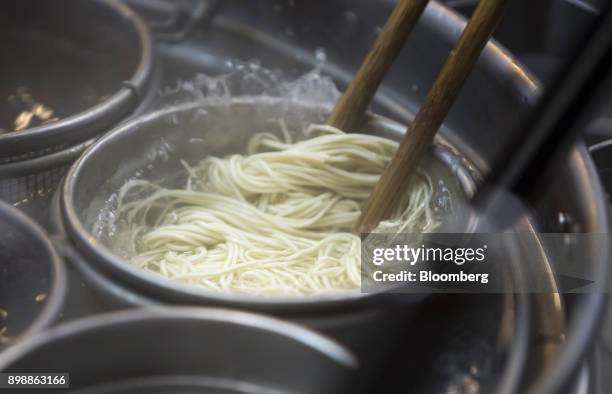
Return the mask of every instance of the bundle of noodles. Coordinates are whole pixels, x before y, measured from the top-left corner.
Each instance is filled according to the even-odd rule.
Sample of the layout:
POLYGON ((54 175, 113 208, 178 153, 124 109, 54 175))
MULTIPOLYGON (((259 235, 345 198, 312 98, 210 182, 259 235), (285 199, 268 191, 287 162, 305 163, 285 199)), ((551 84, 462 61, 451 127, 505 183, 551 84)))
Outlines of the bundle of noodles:
MULTIPOLYGON (((185 189, 175 190, 163 188, 147 181, 131 180, 123 186, 118 195, 118 211, 128 233, 120 237, 131 246, 130 261, 136 266, 181 282, 223 291, 263 295, 310 295, 357 288, 360 284, 360 237, 351 231, 370 192, 397 148, 397 142, 376 136, 344 133, 328 126, 312 125, 305 133, 317 137, 293 143, 286 127, 281 121, 282 139, 271 133, 256 133, 249 142, 246 155, 237 154, 222 158, 209 156, 193 168, 183 162, 188 177, 185 189)), ((378 232, 428 232, 437 226, 431 205, 432 186, 426 174, 417 174, 403 204, 391 220, 380 224, 378 232)))

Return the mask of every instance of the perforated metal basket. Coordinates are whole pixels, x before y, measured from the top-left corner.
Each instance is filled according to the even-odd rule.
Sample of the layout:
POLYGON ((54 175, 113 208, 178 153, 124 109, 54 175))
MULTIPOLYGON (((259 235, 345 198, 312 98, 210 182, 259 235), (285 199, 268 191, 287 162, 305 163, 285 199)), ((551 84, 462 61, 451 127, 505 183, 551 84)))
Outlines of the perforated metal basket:
MULTIPOLYGON (((28 32, 43 29, 52 32, 72 45, 87 48, 111 59, 121 58, 126 65, 122 71, 106 76, 95 75, 97 83, 112 93, 101 96, 95 104, 84 110, 75 105, 75 111, 56 121, 20 131, 0 134, 0 199, 26 208, 27 212, 36 213, 40 210, 35 204, 46 205, 68 167, 96 137, 133 113, 141 101, 150 83, 153 66, 153 51, 151 35, 142 19, 119 0, 98 0, 85 2, 77 0, 65 0, 59 8, 55 3, 30 0, 7 0, 0 3, 0 21, 6 31, 28 32), (35 9, 41 11, 34 15, 28 10, 35 9), (44 19, 35 15, 44 15, 44 19), (110 34, 111 30, 119 34, 110 34)), ((65 66, 68 74, 72 72, 103 72, 104 70, 83 70, 68 58, 48 60, 65 66)), ((11 42, 2 40, 20 39, 20 33, 1 37, 0 43, 10 48, 11 42)), ((37 82, 53 79, 56 75, 45 75, 45 69, 37 65, 37 75, 43 75, 37 82)), ((65 86, 65 92, 51 92, 59 100, 72 92, 74 86, 65 86)), ((44 48, 45 38, 39 38, 38 48, 44 48)), ((10 75, 5 77, 7 84, 11 84, 10 75)), ((4 88, 9 94, 12 87, 4 88)), ((10 71, 21 72, 14 67, 10 71)))

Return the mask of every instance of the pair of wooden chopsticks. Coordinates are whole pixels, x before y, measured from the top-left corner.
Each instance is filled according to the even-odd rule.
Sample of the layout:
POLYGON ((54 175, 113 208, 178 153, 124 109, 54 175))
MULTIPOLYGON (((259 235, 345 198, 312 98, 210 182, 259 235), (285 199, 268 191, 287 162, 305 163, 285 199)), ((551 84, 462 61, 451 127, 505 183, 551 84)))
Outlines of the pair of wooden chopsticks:
MULTIPOLYGON (((400 199, 433 139, 501 17, 507 0, 481 0, 428 93, 419 111, 400 144, 399 148, 374 188, 355 228, 356 233, 365 233, 373 229, 382 220, 387 219, 400 199)), ((378 87, 428 3, 428 0, 399 0, 383 29, 351 83, 337 104, 328 120, 328 124, 350 132, 361 120, 378 87)))

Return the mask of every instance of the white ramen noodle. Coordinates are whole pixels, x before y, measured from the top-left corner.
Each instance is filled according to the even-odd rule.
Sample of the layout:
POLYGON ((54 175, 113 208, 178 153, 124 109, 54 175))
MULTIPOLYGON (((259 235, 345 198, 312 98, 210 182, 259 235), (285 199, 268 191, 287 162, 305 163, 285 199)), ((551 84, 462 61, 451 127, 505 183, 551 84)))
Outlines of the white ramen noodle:
MULTIPOLYGON (((256 133, 250 141, 245 155, 236 154, 225 157, 208 157, 193 167, 183 162, 188 175, 184 189, 167 189, 145 180, 131 180, 120 189, 118 200, 118 213, 124 224, 120 242, 129 243, 133 252, 129 259, 133 265, 183 283, 221 291, 263 295, 304 296, 355 289, 360 286, 360 238, 352 230, 370 193, 398 146, 397 142, 377 136, 345 133, 329 126, 313 125, 305 132, 315 138, 294 142, 282 121, 283 139, 271 133, 256 133)), ((381 223, 376 232, 429 232, 438 225, 432 209, 433 188, 427 174, 419 173, 413 179, 409 192, 391 220, 381 223)))

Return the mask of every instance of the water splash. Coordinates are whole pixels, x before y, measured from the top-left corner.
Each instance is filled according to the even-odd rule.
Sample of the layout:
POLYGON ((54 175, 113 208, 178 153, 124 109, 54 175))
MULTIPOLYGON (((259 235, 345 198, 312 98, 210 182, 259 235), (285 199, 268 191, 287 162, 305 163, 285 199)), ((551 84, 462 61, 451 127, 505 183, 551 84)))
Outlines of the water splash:
MULTIPOLYGON (((258 61, 242 62, 228 60, 225 65, 230 71, 220 75, 199 74, 188 80, 177 80, 175 85, 160 89, 154 109, 161 110, 186 103, 201 103, 201 108, 195 111, 195 117, 203 117, 207 115, 210 104, 231 106, 235 99, 249 99, 255 102, 269 98, 278 99, 287 104, 288 108, 297 108, 301 105, 310 105, 321 109, 323 114, 332 109, 340 94, 331 78, 324 76, 321 71, 327 57, 324 49, 316 49, 317 65, 314 69, 296 78, 285 77, 282 72, 263 67, 258 61)), ((113 249, 123 257, 130 256, 134 245, 116 245, 117 240, 121 240, 121 219, 117 213, 117 182, 109 179, 99 195, 104 197, 94 199, 87 211, 93 213, 86 221, 87 227, 92 229, 93 235, 105 244, 115 244, 113 249)), ((152 143, 142 167, 120 182, 138 179, 147 179, 156 172, 159 164, 166 162, 177 155, 172 142, 162 138, 152 143)), ((171 127, 179 132, 186 119, 185 115, 175 114, 166 118, 171 127)), ((184 134, 193 145, 197 144, 204 151, 211 138, 202 136, 190 135, 184 134)), ((303 114, 308 118, 312 121, 312 114, 303 114)), ((220 140, 222 136, 211 140, 220 140)), ((170 179, 172 174, 166 174, 170 179)))
POLYGON ((220 75, 197 74, 192 80, 186 81, 179 80, 175 86, 163 89, 160 93, 158 107, 162 108, 167 106, 189 102, 216 103, 225 103, 230 104, 232 99, 243 97, 250 97, 254 99, 269 98, 281 98, 290 103, 316 104, 325 108, 331 108, 341 95, 332 79, 322 74, 321 69, 327 58, 324 49, 316 49, 315 54, 318 64, 313 70, 293 79, 285 77, 282 72, 268 69, 262 66, 258 61, 242 62, 228 61, 226 65, 231 71, 220 75))
MULTIPOLYGON (((318 64, 313 70, 293 79, 285 77, 281 72, 268 69, 255 61, 245 63, 232 61, 228 61, 226 65, 230 71, 220 75, 197 74, 192 80, 178 80, 176 84, 160 91, 157 110, 186 103, 201 103, 201 107, 195 115, 205 117, 210 110, 209 104, 231 106, 233 101, 240 98, 249 99, 255 102, 271 98, 287 104, 287 108, 300 108, 306 104, 323 111, 316 114, 318 122, 324 121, 327 111, 331 110, 340 96, 340 92, 331 79, 322 74, 322 69, 327 57, 324 49, 316 49, 315 54, 318 64)), ((169 140, 161 139, 151 144, 151 149, 143 165, 126 179, 121 174, 120 179, 108 183, 110 187, 104 192, 97 193, 101 198, 91 203, 89 212, 95 212, 94 217, 89 217, 86 225, 93 230, 94 236, 107 245, 113 245, 113 250, 124 258, 133 255, 134 248, 122 234, 122 223, 116 212, 117 208, 117 185, 136 179, 147 179, 157 181, 162 178, 173 179, 174 175, 157 171, 157 164, 176 159, 178 150, 174 149, 172 138, 168 133, 169 140)), ((432 204, 435 211, 441 215, 453 211, 453 203, 456 198, 453 188, 436 174, 434 186, 435 194, 432 204)), ((209 150, 211 141, 218 142, 233 135, 220 128, 220 133, 215 134, 214 130, 202 135, 185 133, 191 144, 204 152, 209 150)), ((168 120, 172 130, 180 133, 186 118, 175 115, 168 120)), ((313 113, 308 112, 302 120, 299 114, 291 113, 291 116, 309 124, 313 122, 313 113)), ((230 126, 235 127, 237 119, 231 118, 230 126)), ((255 119, 248 119, 249 125, 256 124, 255 119)), ((459 161, 454 165, 459 166, 459 161)))

